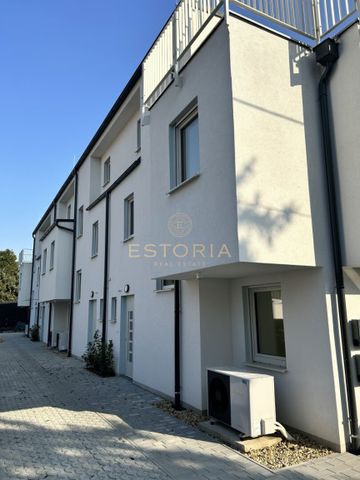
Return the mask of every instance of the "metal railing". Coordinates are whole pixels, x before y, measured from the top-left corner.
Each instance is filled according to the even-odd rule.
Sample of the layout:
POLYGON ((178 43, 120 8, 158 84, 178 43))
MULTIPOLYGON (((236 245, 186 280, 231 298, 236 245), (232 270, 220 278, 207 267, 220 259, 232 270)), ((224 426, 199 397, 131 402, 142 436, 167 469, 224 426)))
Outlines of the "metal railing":
POLYGON ((293 32, 294 39, 300 39, 309 46, 313 46, 331 32, 338 28, 345 28, 359 10, 360 0, 180 0, 173 14, 154 43, 143 63, 143 91, 144 105, 149 108, 163 92, 177 73, 183 57, 190 58, 198 46, 211 32, 222 18, 227 16, 229 11, 245 16, 251 20, 262 23, 267 27, 283 33, 293 32))
POLYGON ((30 249, 24 249, 20 252, 19 257, 19 263, 20 265, 24 263, 31 263, 32 261, 32 252, 34 252, 30 249))
POLYGON ((181 0, 170 19, 163 29, 146 57, 143 65, 144 77, 144 103, 146 104, 158 89, 164 88, 164 81, 166 87, 166 80, 176 67, 177 64, 198 38, 201 33, 214 17, 218 14, 222 16, 220 12, 225 3, 224 0, 181 0))

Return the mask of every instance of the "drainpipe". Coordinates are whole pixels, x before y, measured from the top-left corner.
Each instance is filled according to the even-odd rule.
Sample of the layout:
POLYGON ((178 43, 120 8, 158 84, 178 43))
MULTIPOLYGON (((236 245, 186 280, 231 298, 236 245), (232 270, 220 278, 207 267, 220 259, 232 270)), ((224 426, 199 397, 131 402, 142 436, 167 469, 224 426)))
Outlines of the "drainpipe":
POLYGON ((74 203, 74 212, 73 231, 72 254, 71 280, 71 290, 70 307, 69 324, 69 328, 68 347, 67 356, 70 357, 72 353, 72 341, 73 319, 74 304, 75 282, 76 254, 76 246, 77 224, 77 215, 78 193, 78 171, 75 174, 75 180, 74 203))
POLYGON ((35 237, 33 233, 32 235, 33 239, 33 243, 32 262, 31 278, 30 289, 30 296, 29 303, 28 322, 28 326, 27 337, 29 337, 30 322, 31 318, 31 314, 33 295, 33 280, 34 276, 35 258, 35 237))
POLYGON ((102 330, 102 344, 104 345, 106 341, 106 330, 107 308, 108 286, 108 267, 109 233, 109 225, 110 203, 110 192, 106 193, 105 218, 105 236, 104 259, 104 273, 103 296, 103 307, 102 330))
POLYGON ((51 343, 53 343, 50 341, 51 329, 52 311, 52 302, 50 302, 49 305, 49 309, 48 326, 47 344, 48 347, 51 347, 51 343))
POLYGON ((181 376, 180 363, 180 281, 175 279, 174 288, 174 370, 175 368, 174 377, 174 385, 175 389, 174 396, 174 408, 177 410, 181 410, 181 389, 180 380, 181 376))
POLYGON ((337 186, 336 167, 332 149, 331 128, 328 93, 328 83, 333 67, 339 56, 338 49, 338 44, 332 39, 328 39, 314 48, 317 62, 325 67, 319 83, 319 98, 320 102, 325 172, 326 170, 327 196, 331 234, 333 263, 335 277, 338 313, 340 326, 344 368, 345 382, 349 413, 350 447, 350 451, 356 452, 357 448, 358 429, 355 394, 351 371, 351 351, 347 335, 347 319, 343 265, 343 254, 342 249, 339 206, 337 191, 337 186))

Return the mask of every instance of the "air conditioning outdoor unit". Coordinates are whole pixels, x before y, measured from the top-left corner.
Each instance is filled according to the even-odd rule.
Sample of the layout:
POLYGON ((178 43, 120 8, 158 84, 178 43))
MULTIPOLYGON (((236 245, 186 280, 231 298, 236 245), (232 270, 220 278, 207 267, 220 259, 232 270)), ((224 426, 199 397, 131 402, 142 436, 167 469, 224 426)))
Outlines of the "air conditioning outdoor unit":
POLYGON ((59 337, 58 350, 61 351, 66 351, 68 348, 68 332, 61 332, 63 333, 59 333, 59 337))
POLYGON ((262 435, 271 434, 278 430, 276 419, 274 384, 274 380, 272 376, 238 369, 231 367, 222 367, 218 368, 209 368, 207 373, 208 385, 208 410, 209 416, 241 432, 243 437, 256 437, 262 435))

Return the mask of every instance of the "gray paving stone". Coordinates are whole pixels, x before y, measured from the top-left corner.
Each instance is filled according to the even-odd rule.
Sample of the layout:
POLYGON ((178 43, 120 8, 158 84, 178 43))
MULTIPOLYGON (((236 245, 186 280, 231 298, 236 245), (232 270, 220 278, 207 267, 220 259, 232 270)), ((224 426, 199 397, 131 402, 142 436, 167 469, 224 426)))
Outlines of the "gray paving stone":
POLYGON ((79 360, 61 355, 49 350, 42 344, 31 342, 20 334, 1 334, 5 341, 0 344, 0 480, 40 479, 57 480, 79 480, 84 479, 107 480, 111 479, 132 480, 262 480, 269 477, 275 480, 310 480, 334 478, 349 480, 360 479, 360 459, 349 454, 335 455, 329 458, 316 460, 300 466, 272 473, 225 446, 217 443, 203 433, 184 424, 153 406, 158 397, 140 388, 124 378, 102 379, 86 371, 79 360))

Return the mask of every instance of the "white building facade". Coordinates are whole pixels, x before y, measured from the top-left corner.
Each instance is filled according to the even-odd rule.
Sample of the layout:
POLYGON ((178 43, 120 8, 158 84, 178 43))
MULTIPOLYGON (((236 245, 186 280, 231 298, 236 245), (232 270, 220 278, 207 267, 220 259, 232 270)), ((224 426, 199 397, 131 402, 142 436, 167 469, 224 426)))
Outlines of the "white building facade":
POLYGON ((182 1, 135 73, 35 229, 31 297, 31 325, 38 323, 42 341, 80 358, 96 330, 114 343, 115 371, 160 394, 202 411, 207 409, 206 371, 209 367, 228 365, 272 374, 275 379, 277 418, 287 426, 305 432, 341 452, 355 443, 360 411, 360 392, 357 356, 360 352, 355 333, 360 311, 358 229, 355 205, 359 203, 357 154, 358 94, 356 86, 360 75, 358 16, 355 3, 344 1, 332 17, 329 0, 312 10, 313 2, 297 2, 294 10, 286 0, 267 10, 256 2, 182 1), (336 166, 344 290, 334 260, 334 235, 329 207, 328 175, 324 165, 324 123, 318 90, 324 68, 318 64, 327 35, 339 33, 339 58, 329 58, 335 63, 326 85, 331 101, 331 139, 336 166), (339 308, 340 299, 345 297, 347 316, 339 308))

